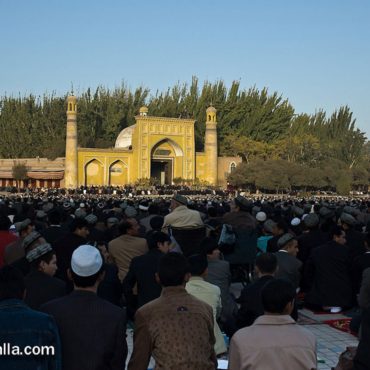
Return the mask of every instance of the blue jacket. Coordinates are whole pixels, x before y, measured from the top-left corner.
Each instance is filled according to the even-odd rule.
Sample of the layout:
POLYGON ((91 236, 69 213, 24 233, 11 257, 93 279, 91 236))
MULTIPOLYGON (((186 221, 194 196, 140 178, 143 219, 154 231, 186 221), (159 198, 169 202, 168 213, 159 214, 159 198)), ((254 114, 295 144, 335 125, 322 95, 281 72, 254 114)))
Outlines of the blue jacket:
POLYGON ((22 301, 18 299, 5 299, 0 302, 0 369, 13 370, 61 370, 61 348, 59 334, 54 318, 44 313, 32 310, 22 301), (9 355, 8 349, 13 347, 18 346, 20 351, 28 350, 27 346, 52 346, 54 349, 54 355, 23 355, 21 356, 9 355))

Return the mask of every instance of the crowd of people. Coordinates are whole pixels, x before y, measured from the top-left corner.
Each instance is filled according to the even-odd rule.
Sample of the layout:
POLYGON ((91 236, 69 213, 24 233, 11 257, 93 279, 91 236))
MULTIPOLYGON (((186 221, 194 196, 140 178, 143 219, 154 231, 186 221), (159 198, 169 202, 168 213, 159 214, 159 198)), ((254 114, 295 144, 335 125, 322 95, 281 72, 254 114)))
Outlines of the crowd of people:
POLYGON ((251 197, 207 189, 197 191, 183 187, 175 187, 161 192, 154 188, 148 192, 133 188, 100 190, 83 188, 72 191, 57 189, 0 196, 0 342, 22 347, 39 345, 54 346, 54 356, 0 356, 0 369, 125 369, 126 359, 130 370, 147 369, 152 356, 157 369, 217 369, 217 358, 228 356, 229 369, 313 369, 317 368, 315 336, 296 323, 299 308, 305 306, 315 311, 340 312, 357 307, 351 325, 352 330, 359 334, 360 342, 353 366, 355 370, 369 369, 370 299, 370 200, 333 197, 314 197, 310 198, 259 196, 251 197), (127 359, 126 324, 134 326, 134 344, 131 358, 127 359), (233 295, 231 287, 232 282, 240 282, 243 288, 238 296, 233 295))

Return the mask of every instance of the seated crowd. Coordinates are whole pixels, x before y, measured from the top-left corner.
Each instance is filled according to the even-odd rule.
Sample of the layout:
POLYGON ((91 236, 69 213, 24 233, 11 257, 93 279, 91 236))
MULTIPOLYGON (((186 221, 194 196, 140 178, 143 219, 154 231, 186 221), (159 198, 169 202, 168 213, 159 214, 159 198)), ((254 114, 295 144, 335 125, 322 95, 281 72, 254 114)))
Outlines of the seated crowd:
POLYGON ((178 193, 169 199, 159 197, 151 198, 85 197, 85 193, 77 193, 70 197, 62 195, 45 197, 31 196, 0 199, 0 369, 35 369, 94 370, 123 369, 146 370, 153 356, 157 369, 198 370, 217 369, 217 359, 229 357, 228 369, 317 369, 316 338, 296 322, 299 308, 304 306, 314 311, 334 313, 358 307, 350 328, 359 335, 360 341, 353 369, 369 369, 370 322, 370 202, 351 200, 287 199, 248 199, 240 195, 230 198, 218 194, 191 197, 178 193), (15 346, 53 346, 55 354, 26 356, 3 355, 3 342, 15 346), (126 324, 134 326, 134 342, 131 357, 127 359, 126 324), (236 295, 232 282, 239 282, 243 289, 236 295))

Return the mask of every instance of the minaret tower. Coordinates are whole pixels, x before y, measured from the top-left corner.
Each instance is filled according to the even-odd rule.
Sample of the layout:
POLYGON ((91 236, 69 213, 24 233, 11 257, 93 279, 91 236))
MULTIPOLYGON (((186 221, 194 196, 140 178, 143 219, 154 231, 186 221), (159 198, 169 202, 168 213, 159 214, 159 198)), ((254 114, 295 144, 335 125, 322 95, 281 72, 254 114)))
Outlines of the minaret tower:
POLYGON ((64 173, 65 188, 77 188, 78 184, 78 175, 77 152, 77 118, 76 120, 77 111, 76 96, 70 95, 67 99, 67 117, 66 140, 65 163, 65 175, 64 173))
POLYGON ((218 161, 217 138, 217 130, 216 109, 211 105, 206 111, 207 118, 206 119, 205 142, 206 169, 206 181, 213 185, 217 185, 218 179, 217 173, 218 161))

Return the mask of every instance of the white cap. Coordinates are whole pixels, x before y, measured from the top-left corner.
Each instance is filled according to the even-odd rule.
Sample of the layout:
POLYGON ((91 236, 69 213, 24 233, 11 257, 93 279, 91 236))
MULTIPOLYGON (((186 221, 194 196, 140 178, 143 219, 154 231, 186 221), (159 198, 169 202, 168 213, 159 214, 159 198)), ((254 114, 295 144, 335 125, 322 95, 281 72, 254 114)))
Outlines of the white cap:
POLYGON ((84 277, 92 276, 97 273, 100 269, 103 263, 101 255, 98 249, 90 245, 81 245, 73 252, 71 262, 71 267, 73 272, 79 276, 84 277))
POLYGON ((257 213, 256 216, 257 221, 263 222, 266 221, 267 217, 265 212, 260 211, 260 212, 257 213))
POLYGON ((301 222, 299 218, 296 217, 291 220, 291 225, 294 226, 298 226, 301 222))
POLYGON ((85 204, 84 203, 80 203, 79 206, 79 208, 85 208, 85 204))

